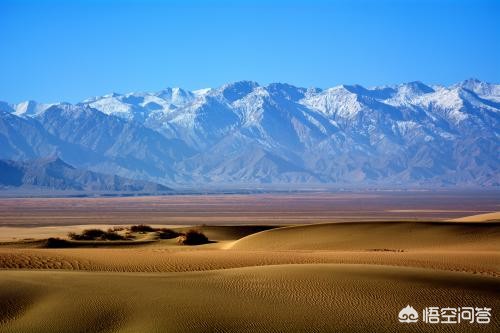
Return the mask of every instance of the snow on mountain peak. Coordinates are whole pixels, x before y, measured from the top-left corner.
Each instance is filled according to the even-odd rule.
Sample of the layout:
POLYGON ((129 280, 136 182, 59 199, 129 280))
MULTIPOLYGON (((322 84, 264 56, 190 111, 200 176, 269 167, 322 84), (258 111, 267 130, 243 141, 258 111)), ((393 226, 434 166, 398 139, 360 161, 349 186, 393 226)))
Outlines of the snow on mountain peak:
POLYGON ((29 101, 22 102, 16 105, 15 104, 14 110, 15 108, 14 114, 18 115, 19 116, 35 116, 43 112, 53 105, 57 105, 59 103, 46 104, 42 103, 38 103, 32 100, 27 100, 29 101))
POLYGON ((190 102, 195 98, 195 94, 189 91, 185 90, 181 88, 176 87, 174 88, 168 88, 161 91, 154 95, 158 97, 169 103, 177 106, 184 105, 190 102))
POLYGON ((283 83, 273 83, 263 86, 251 81, 234 82, 220 87, 190 91, 179 88, 168 88, 156 93, 140 92, 107 95, 86 100, 78 104, 42 104, 30 101, 16 105, 0 103, 0 136, 4 135, 7 148, 1 151, 9 157, 41 156, 57 151, 77 164, 79 155, 89 154, 85 161, 94 168, 124 175, 165 181, 196 182, 239 181, 260 182, 352 182, 352 175, 363 175, 362 179, 370 181, 402 182, 441 181, 445 184, 500 184, 497 154, 500 123, 500 103, 494 99, 500 95, 497 85, 471 79, 452 86, 429 86, 419 82, 368 88, 358 85, 342 85, 327 89, 303 88, 283 83), (73 152, 83 146, 77 155, 73 152), (31 148, 30 142, 38 143, 31 148))
POLYGON ((285 83, 271 83, 265 88, 269 93, 282 98, 293 101, 298 101, 305 97, 307 90, 303 88, 299 88, 289 84, 285 83))
POLYGON ((463 81, 451 87, 459 87, 473 92, 479 96, 489 98, 487 99, 493 100, 500 103, 500 85, 483 82, 477 79, 472 78, 463 81))
POLYGON ((358 95, 349 90, 348 86, 341 85, 339 86, 327 89, 315 95, 306 98, 301 101, 302 104, 320 111, 330 116, 338 116, 342 118, 353 118, 363 109, 363 105, 358 100, 358 95))
POLYGON ((228 100, 230 103, 242 98, 252 92, 256 88, 260 86, 257 82, 249 81, 239 81, 223 85, 219 90, 226 100, 228 100))

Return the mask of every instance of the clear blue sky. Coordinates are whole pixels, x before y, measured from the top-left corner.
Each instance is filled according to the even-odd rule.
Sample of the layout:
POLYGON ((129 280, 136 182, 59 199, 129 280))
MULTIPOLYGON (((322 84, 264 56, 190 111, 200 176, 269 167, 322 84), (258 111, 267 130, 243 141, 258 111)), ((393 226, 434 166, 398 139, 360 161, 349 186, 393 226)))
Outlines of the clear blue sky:
POLYGON ((87 97, 111 92, 156 91, 168 86, 178 86, 190 89, 218 86, 227 82, 248 79, 264 84, 271 82, 286 82, 301 86, 328 87, 343 83, 357 83, 368 86, 420 80, 429 83, 449 84, 471 77, 498 83, 500 78, 500 1, 469 0, 325 1, 145 1, 22 1, 0 0, 0 99, 15 103, 27 99, 49 102, 62 100, 76 102, 87 97))

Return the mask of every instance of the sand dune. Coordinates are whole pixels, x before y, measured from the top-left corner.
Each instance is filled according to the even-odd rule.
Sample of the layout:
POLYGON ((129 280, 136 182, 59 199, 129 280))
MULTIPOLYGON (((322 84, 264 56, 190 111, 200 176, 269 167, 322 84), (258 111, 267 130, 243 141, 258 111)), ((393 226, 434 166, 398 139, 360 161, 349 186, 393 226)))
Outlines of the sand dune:
POLYGON ((490 291, 499 289, 498 279, 463 274, 420 269, 362 265, 284 265, 201 272, 150 274, 59 272, 50 271, 36 272, 15 271, 3 272, 0 276, 0 332, 211 332, 218 331, 265 332, 287 331, 294 332, 392 332, 396 331, 415 332, 438 332, 453 329, 463 332, 498 332, 500 321, 481 326, 464 323, 457 326, 418 324, 402 324, 397 321, 398 311, 409 303, 417 309, 438 304, 445 306, 488 305, 495 309, 500 308, 500 296, 490 291))
POLYGON ((193 249, 184 247, 178 250, 155 248, 131 248, 117 249, 113 248, 47 249, 0 249, 0 269, 18 270, 36 270, 41 269, 98 271, 111 272, 172 272, 203 271, 244 267, 286 264, 331 263, 388 265, 429 268, 440 270, 456 271, 500 277, 500 253, 496 251, 480 251, 476 252, 460 251, 426 251, 404 252, 380 251, 245 251, 241 250, 193 249))
MULTIPOLYGON (((418 324, 400 324, 397 320, 398 310, 409 304, 420 310, 427 306, 485 306, 497 309, 500 305, 500 223, 410 222, 357 222, 276 227, 270 226, 205 226, 197 227, 216 242, 198 246, 178 246, 175 239, 159 240, 153 234, 142 234, 141 238, 149 241, 132 246, 125 241, 112 247, 43 248, 40 240, 0 243, 0 332, 265 332, 289 331, 294 332, 478 332, 497 332, 500 328, 500 321, 495 319, 490 325, 464 324, 457 326, 418 324)), ((36 228, 10 228, 6 239, 11 239, 15 234, 36 236, 36 228)), ((58 235, 62 230, 45 228, 43 236, 58 235)), ((171 225, 167 227, 184 230, 189 227, 171 225)))
POLYGON ((5 243, 0 248, 0 269, 52 269, 120 272, 177 272, 225 269, 242 267, 284 264, 331 263, 370 264, 417 267, 466 272, 500 277, 500 226, 490 223, 485 225, 457 223, 418 223, 370 222, 357 223, 323 224, 276 228, 248 226, 206 226, 200 227, 215 243, 192 247, 177 245, 175 239, 156 241, 129 246, 122 246, 128 242, 117 243, 114 247, 48 249, 36 248, 37 242, 25 243, 5 243))
POLYGON ((500 223, 491 223, 486 225, 450 223, 400 222, 353 222, 351 223, 338 223, 307 225, 287 227, 260 232, 243 238, 233 244, 232 248, 242 250, 364 250, 401 250, 432 249, 461 250, 470 249, 474 251, 500 251, 500 223))
POLYGON ((482 214, 468 216, 460 218, 458 218, 450 220, 450 221, 455 222, 500 222, 500 212, 494 212, 490 213, 482 214))

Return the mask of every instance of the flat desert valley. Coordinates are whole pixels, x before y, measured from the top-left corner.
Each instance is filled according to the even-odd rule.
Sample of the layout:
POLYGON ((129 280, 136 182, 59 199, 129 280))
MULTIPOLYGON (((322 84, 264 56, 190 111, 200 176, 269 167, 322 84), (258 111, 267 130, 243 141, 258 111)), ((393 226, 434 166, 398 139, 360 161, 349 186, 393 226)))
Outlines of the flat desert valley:
POLYGON ((298 193, 227 195, 187 195, 151 197, 90 198, 0 198, 0 332, 500 332, 500 192, 402 192, 331 193, 298 193), (464 307, 491 308, 489 324, 465 321, 454 324, 423 322, 422 311, 426 307, 455 308, 464 307), (81 234, 87 229, 115 230, 127 240, 70 240, 68 233, 81 234), (202 232, 210 241, 201 245, 179 245, 180 237, 162 237, 162 231, 183 235, 192 229, 202 232), (420 313, 419 322, 399 323, 398 314, 408 304, 420 313), (147 225, 152 230, 134 231, 130 226, 147 225))

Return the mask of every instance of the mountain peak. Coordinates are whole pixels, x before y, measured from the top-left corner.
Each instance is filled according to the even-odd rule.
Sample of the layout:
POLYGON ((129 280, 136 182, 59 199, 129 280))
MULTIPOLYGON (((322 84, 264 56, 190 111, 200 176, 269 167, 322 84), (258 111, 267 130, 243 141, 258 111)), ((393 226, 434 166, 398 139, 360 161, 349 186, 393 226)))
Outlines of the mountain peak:
POLYGON ((266 88, 270 93, 276 96, 280 96, 282 98, 289 99, 287 100, 297 101, 304 98, 305 94, 307 90, 303 88, 299 88, 295 86, 285 83, 270 83, 266 88))
POLYGON ((114 92, 109 93, 102 96, 105 98, 112 98, 121 96, 121 94, 114 92))
POLYGON ((252 92, 255 88, 259 87, 259 83, 252 81, 238 81, 224 85, 219 89, 225 99, 227 99, 230 103, 242 98, 252 92))
POLYGON ((415 94, 425 94, 434 92, 434 89, 420 81, 410 81, 412 82, 405 83, 400 85, 399 87, 407 90, 410 91, 415 94))
POLYGON ((13 113, 15 111, 13 107, 9 103, 2 101, 0 101, 0 112, 13 113))
POLYGON ((475 92, 480 91, 490 86, 490 84, 482 81, 476 78, 470 78, 468 79, 467 79, 450 86, 451 89, 456 88, 461 88, 469 90, 475 92))
MULTIPOLYGON (((197 183, 216 184, 244 181, 253 182, 310 182, 380 184, 457 184, 488 185, 500 183, 500 162, 495 158, 499 149, 498 132, 500 125, 500 86, 472 80, 449 87, 430 87, 419 81, 390 86, 366 88, 360 85, 343 85, 325 90, 307 89, 284 83, 271 83, 263 87, 252 81, 238 81, 213 89, 194 92, 177 88, 168 88, 159 93, 133 93, 110 98, 99 98, 89 103, 53 105, 39 117, 19 117, 12 113, 0 113, 0 158, 27 159, 54 153, 78 167, 87 167, 107 173, 169 183, 179 182, 187 186, 197 183)), ((54 164, 66 169, 62 161, 54 160, 54 164)))
POLYGON ((39 103, 33 100, 27 100, 16 105, 15 108, 15 112, 13 112, 17 115, 28 116, 35 116, 41 113, 42 113, 52 106, 58 104, 56 103, 49 104, 39 103))
POLYGON ((500 85, 496 84, 487 83, 475 78, 469 78, 450 87, 453 88, 458 87, 472 92, 479 96, 488 98, 493 99, 496 103, 500 102, 500 85))
POLYGON ((62 168, 75 169, 75 168, 62 160, 59 156, 60 155, 56 153, 46 157, 42 157, 37 159, 31 160, 30 163, 34 166, 43 167, 58 168, 62 168))
POLYGON ((48 190, 97 191, 121 191, 134 192, 138 191, 151 193, 169 191, 172 189, 162 185, 144 181, 137 181, 117 176, 103 174, 76 168, 60 159, 56 155, 42 158, 20 162, 9 160, 0 160, 0 186, 29 189, 33 187, 48 190))
POLYGON ((476 78, 471 78, 473 77, 466 79, 459 83, 461 85, 476 85, 484 83, 487 83, 482 81, 476 78))
POLYGON ((236 81, 232 82, 222 85, 220 89, 222 90, 235 89, 250 90, 260 86, 257 82, 249 80, 242 80, 240 81, 236 81))

